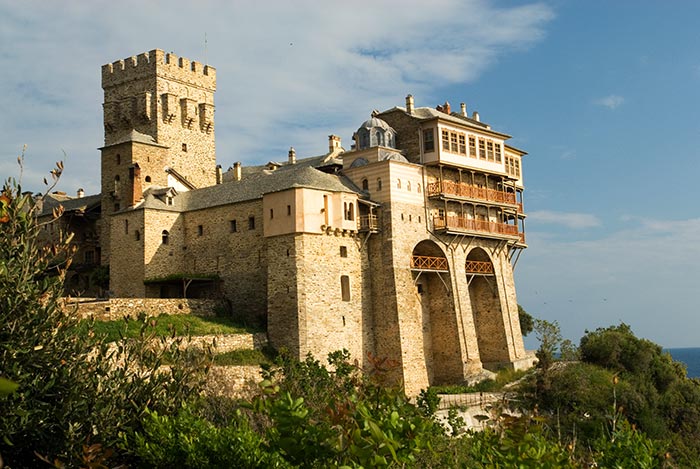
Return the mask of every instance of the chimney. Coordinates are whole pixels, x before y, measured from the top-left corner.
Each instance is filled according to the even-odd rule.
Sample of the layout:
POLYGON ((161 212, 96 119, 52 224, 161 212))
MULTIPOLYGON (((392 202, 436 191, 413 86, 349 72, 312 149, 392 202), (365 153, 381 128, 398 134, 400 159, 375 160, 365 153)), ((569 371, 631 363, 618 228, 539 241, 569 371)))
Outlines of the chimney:
POLYGON ((288 164, 292 164, 290 165, 296 164, 296 152, 294 148, 292 147, 290 147, 288 154, 288 164))
POLYGON ((467 117, 468 115, 465 103, 460 103, 461 113, 461 115, 467 117))
POLYGON ((451 111, 450 105, 448 101, 445 101, 444 105, 443 106, 443 112, 450 115, 451 111))
POLYGON ((222 173, 222 166, 220 165, 216 165, 216 183, 217 185, 222 183, 223 176, 222 173))
POLYGON ((129 206, 134 206, 137 202, 141 200, 143 196, 140 175, 140 166, 136 163, 129 167, 129 181, 131 192, 131 197, 129 202, 129 206))
POLYGON ((413 114, 414 112, 414 100, 413 96, 410 94, 406 96, 406 110, 408 114, 413 114))
POLYGON ((241 173, 241 162, 235 162, 234 165, 233 169, 234 171, 234 180, 236 181, 240 181, 241 179, 242 174, 241 173))
POLYGON ((78 188, 77 193, 77 198, 82 198, 84 196, 84 192, 83 188, 78 188))
POLYGON ((476 111, 474 111, 472 115, 472 119, 478 121, 476 122, 480 122, 480 116, 478 112, 476 111))
POLYGON ((341 139, 339 136, 333 135, 329 135, 329 153, 333 153, 341 149, 341 139))

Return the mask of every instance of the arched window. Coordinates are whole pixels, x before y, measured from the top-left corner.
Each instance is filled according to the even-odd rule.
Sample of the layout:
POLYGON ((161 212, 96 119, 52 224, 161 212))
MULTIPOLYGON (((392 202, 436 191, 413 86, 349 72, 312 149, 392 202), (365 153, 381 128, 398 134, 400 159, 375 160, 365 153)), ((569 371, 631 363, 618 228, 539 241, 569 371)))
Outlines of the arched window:
POLYGON ((119 165, 121 164, 121 156, 122 155, 118 154, 116 156, 116 164, 119 165))
POLYGON ((141 236, 140 237, 140 232, 139 230, 135 230, 135 238, 138 242, 140 240, 141 236))
POLYGON ((384 146, 385 144, 384 140, 384 136, 382 132, 378 130, 377 130, 375 134, 376 138, 376 142, 378 146, 384 146))
POLYGON ((368 190, 368 179, 366 178, 365 177, 362 181, 362 189, 364 190, 368 190))
POLYGON ((397 179, 397 188, 400 189, 401 189, 401 180, 399 179, 397 179))
POLYGON ((381 178, 377 178, 377 191, 381 191, 382 189, 382 183, 381 178))
POLYGON ((407 183, 407 189, 410 193, 411 189, 411 183, 409 180, 407 183))
POLYGON ((145 182, 149 183, 151 182, 151 178, 150 176, 146 176, 145 178, 145 182))
POLYGON ((120 178, 119 175, 116 175, 114 178, 114 190, 116 193, 119 189, 120 178))
POLYGON ((162 233, 162 244, 167 245, 169 242, 169 233, 167 230, 163 230, 162 233))

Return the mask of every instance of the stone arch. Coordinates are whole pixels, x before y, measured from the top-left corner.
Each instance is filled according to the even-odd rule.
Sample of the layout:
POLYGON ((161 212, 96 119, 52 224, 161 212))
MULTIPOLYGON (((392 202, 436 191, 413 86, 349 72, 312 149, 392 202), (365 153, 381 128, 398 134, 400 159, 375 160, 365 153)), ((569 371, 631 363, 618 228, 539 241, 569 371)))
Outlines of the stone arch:
POLYGON ((483 249, 478 247, 471 250, 467 257, 465 267, 471 305, 480 357, 483 367, 490 369, 497 369, 499 365, 509 361, 509 355, 506 326, 500 299, 499 289, 492 260, 488 253, 483 249))
POLYGON ((456 312, 451 291, 450 269, 445 252, 432 240, 423 240, 416 244, 412 252, 411 264, 418 303, 418 314, 421 321, 422 343, 429 384, 434 385, 459 382, 463 379, 461 353, 456 312))

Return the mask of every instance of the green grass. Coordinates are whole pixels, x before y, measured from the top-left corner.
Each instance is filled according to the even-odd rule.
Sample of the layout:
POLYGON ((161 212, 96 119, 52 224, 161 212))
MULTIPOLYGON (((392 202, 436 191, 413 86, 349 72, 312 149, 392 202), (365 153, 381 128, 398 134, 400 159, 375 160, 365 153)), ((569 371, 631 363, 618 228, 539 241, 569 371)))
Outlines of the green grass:
MULTIPOLYGON (((95 321, 92 329, 97 336, 104 337, 109 341, 116 341, 122 336, 131 338, 139 336, 142 329, 148 334, 154 334, 159 337, 194 335, 192 336, 218 334, 235 334, 259 332, 259 330, 243 325, 229 317, 205 317, 190 315, 162 315, 145 319, 147 323, 142 320, 128 319, 109 321, 95 321)), ((83 320, 79 326, 79 333, 87 334, 90 328, 90 320, 83 320)))
POLYGON ((473 385, 453 385, 433 386, 432 388, 436 390, 438 394, 457 394, 479 392, 493 392, 500 391, 505 385, 515 381, 523 377, 528 372, 525 370, 516 371, 511 369, 502 369, 497 374, 495 380, 488 379, 473 385))

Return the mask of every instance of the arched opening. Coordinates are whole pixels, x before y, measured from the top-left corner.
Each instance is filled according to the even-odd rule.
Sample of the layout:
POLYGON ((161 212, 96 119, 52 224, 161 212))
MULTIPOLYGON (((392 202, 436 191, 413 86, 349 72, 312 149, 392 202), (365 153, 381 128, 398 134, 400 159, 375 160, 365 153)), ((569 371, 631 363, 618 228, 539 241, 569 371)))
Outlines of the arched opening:
POLYGON ((465 268, 477 340, 481 362, 485 368, 495 370, 503 363, 509 361, 507 337, 496 277, 494 267, 490 257, 486 251, 480 248, 474 248, 467 257, 465 268))
POLYGON ((162 233, 162 243, 163 245, 167 245, 169 242, 169 233, 167 230, 163 230, 162 233))
POLYGON ((462 372, 462 364, 458 333, 457 316, 454 309, 454 302, 452 297, 449 265, 443 250, 433 241, 423 240, 414 247, 411 259, 411 264, 416 292, 423 336, 423 350, 429 383, 435 385, 459 382, 463 379, 462 372))
POLYGON ((369 183, 367 178, 363 178, 361 183, 362 187, 362 191, 363 190, 367 191, 369 188, 369 183))

